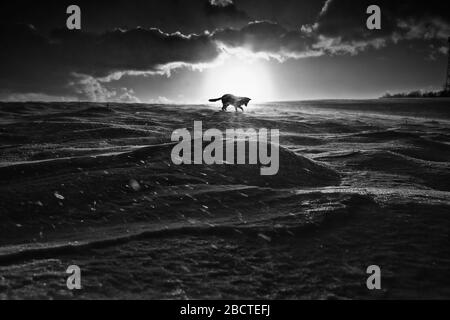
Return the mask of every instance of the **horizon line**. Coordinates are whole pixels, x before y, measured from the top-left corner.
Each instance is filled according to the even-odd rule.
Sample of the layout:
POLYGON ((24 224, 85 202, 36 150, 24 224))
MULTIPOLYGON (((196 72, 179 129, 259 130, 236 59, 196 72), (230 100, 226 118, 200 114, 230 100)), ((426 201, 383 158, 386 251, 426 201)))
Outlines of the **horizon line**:
MULTIPOLYGON (((117 104, 140 105, 212 105, 212 103, 190 102, 185 103, 179 102, 162 103, 150 102, 130 102, 108 101, 73 100, 65 101, 51 100, 47 101, 39 100, 15 100, 17 101, 9 100, 1 100, 0 98, 0 103, 83 103, 106 104, 117 104)), ((301 99, 277 100, 257 101, 256 105, 257 104, 266 103, 279 103, 294 102, 317 101, 357 101, 380 100, 392 100, 399 99, 397 100, 414 99, 449 99, 449 97, 385 97, 379 96, 381 97, 369 98, 323 98, 301 99)))

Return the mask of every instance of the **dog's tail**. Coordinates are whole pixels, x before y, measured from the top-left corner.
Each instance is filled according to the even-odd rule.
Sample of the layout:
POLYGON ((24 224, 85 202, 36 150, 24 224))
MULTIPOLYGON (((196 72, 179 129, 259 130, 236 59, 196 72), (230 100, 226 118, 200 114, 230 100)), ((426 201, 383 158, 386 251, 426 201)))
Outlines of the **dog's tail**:
POLYGON ((222 99, 222 97, 215 99, 209 99, 209 102, 216 102, 222 99))

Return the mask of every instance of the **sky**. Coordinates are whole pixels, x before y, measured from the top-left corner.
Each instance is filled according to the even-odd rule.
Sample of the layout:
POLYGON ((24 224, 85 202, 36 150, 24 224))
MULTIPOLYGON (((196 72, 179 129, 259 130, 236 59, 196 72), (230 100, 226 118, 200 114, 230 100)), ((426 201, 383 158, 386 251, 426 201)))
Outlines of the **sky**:
POLYGON ((129 0, 27 1, 0 2, 0 101, 71 101, 165 103, 203 103, 227 93, 250 97, 255 101, 273 101, 319 99, 376 98, 388 92, 392 93, 416 90, 437 90, 442 88, 446 76, 450 14, 445 1, 376 0, 129 0), (381 30, 369 30, 366 26, 367 6, 377 4, 381 10, 381 30), (81 30, 67 30, 67 6, 77 4, 81 10, 81 30))

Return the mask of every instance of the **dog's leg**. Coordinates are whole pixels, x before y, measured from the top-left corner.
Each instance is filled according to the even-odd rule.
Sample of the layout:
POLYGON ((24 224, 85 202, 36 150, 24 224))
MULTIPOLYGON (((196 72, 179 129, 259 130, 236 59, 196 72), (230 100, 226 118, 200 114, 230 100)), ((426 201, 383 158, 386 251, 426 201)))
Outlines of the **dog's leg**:
POLYGON ((237 107, 242 110, 243 113, 244 111, 244 110, 241 106, 237 107))

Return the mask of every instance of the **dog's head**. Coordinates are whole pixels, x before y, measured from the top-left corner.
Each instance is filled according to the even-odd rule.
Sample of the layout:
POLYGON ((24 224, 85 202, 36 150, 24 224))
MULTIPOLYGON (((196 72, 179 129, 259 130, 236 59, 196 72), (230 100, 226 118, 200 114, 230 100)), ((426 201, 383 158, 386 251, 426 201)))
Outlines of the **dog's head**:
POLYGON ((249 98, 245 98, 244 101, 245 106, 248 106, 248 103, 252 100, 249 98))

